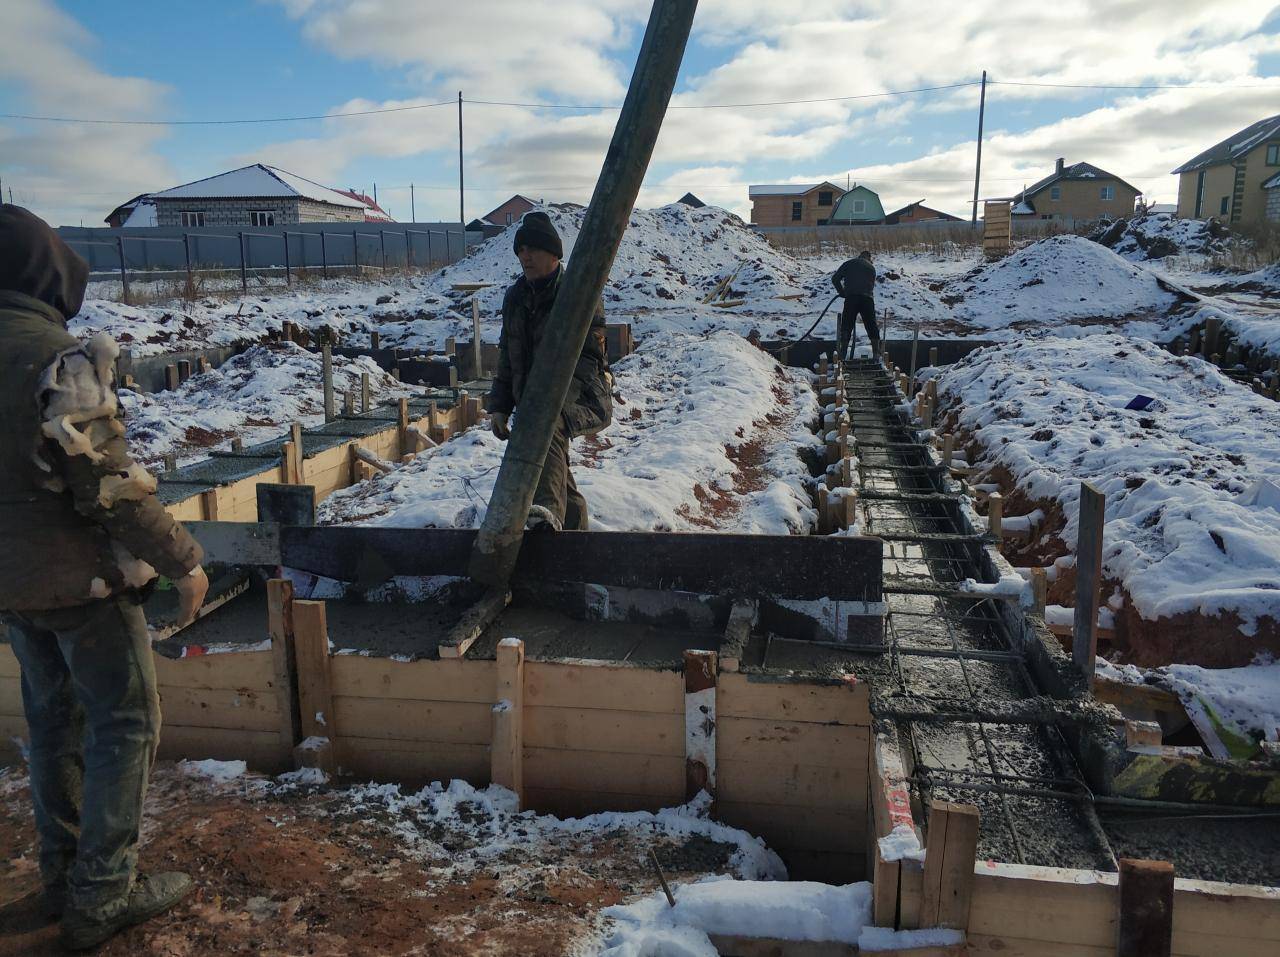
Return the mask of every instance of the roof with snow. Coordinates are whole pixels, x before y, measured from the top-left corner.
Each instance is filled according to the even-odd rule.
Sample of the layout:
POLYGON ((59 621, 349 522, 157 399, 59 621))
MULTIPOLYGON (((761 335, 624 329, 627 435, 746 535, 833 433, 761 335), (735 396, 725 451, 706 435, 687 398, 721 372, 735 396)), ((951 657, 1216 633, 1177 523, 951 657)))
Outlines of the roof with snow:
POLYGON ((354 189, 337 189, 336 192, 361 202, 365 207, 365 222, 384 222, 391 223, 396 221, 373 198, 354 189))
POLYGON ((1262 183, 1262 189, 1272 189, 1280 187, 1280 173, 1277 173, 1262 183))
POLYGON ((786 184, 749 185, 749 198, 760 196, 783 195, 802 195, 824 186, 828 187, 836 191, 843 193, 842 189, 827 181, 816 183, 786 184))
POLYGON ((1241 130, 1201 153, 1186 163, 1172 171, 1173 174, 1179 174, 1226 163, 1248 152, 1264 141, 1274 138, 1280 138, 1280 114, 1261 120, 1241 130))
POLYGON ((893 224, 898 222, 900 218, 906 215, 912 215, 918 212, 933 214, 933 216, 923 216, 924 219, 933 218, 951 221, 960 221, 960 217, 955 216, 925 205, 924 199, 909 204, 897 210, 886 214, 886 223, 893 224))
POLYGON ((154 199, 206 199, 296 197, 339 206, 365 208, 365 204, 349 196, 292 173, 262 164, 255 164, 230 171, 153 194, 154 199))
POLYGON ((1142 192, 1117 176, 1086 162, 1079 162, 1069 166, 1065 166, 1022 190, 1013 198, 1021 198, 1024 202, 1045 189, 1061 181, 1110 179, 1133 190, 1136 194, 1142 192))

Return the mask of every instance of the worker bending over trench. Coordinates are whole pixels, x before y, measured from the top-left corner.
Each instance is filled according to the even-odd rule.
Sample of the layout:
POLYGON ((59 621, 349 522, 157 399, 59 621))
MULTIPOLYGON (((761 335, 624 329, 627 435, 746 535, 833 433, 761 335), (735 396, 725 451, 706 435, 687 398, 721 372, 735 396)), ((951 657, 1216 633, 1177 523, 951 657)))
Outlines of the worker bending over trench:
MULTIPOLYGON (((524 273, 506 292, 502 307, 502 324, 498 365, 487 404, 492 416, 492 432, 501 440, 509 438, 512 413, 518 410, 564 274, 562 241, 548 215, 538 210, 526 213, 514 237, 514 249, 524 273)), ((569 389, 544 462, 526 527, 581 530, 588 529, 588 507, 571 474, 568 456, 570 443, 574 437, 596 433, 610 423, 612 415, 611 384, 609 376, 603 308, 598 307, 569 385, 569 389)))

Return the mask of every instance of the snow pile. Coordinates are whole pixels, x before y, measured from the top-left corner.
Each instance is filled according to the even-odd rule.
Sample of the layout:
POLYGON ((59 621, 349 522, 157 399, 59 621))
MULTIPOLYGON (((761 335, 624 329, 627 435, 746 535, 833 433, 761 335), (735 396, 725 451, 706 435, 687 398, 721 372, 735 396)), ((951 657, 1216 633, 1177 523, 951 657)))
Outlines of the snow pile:
POLYGON ((1175 357, 1149 342, 1115 335, 1100 335, 1078 340, 1045 339, 978 350, 942 373, 938 385, 946 401, 959 407, 960 425, 985 447, 988 460, 1006 468, 1019 488, 1033 501, 1057 501, 1068 521, 1060 537, 1070 545, 1077 540, 1079 480, 1089 480, 1106 495, 1104 574, 1119 581, 1147 621, 1188 611, 1213 616, 1234 611, 1245 635, 1256 635, 1260 618, 1280 623, 1280 512, 1262 496, 1243 496, 1260 478, 1280 479, 1280 407, 1236 384, 1200 359, 1175 357), (1140 412, 1124 408, 1140 394, 1155 399, 1140 412))
POLYGON ((212 759, 202 760, 181 760, 177 762, 177 768, 181 773, 202 778, 214 783, 225 783, 239 779, 246 774, 247 768, 246 762, 242 760, 235 760, 223 761, 212 759))
POLYGON ((1090 236, 1091 240, 1109 248, 1125 259, 1136 262, 1189 254, 1212 255, 1224 252, 1230 242, 1230 230, 1215 220, 1180 219, 1169 213, 1150 213, 1121 219, 1102 226, 1090 236))
POLYGON ((864 882, 841 886, 810 882, 753 881, 714 877, 673 888, 674 907, 660 891, 638 901, 608 908, 602 914, 612 922, 612 931, 601 957, 716 957, 720 953, 712 943, 711 935, 790 941, 832 942, 856 946, 859 952, 894 951, 912 948, 947 946, 963 943, 964 935, 958 930, 932 929, 899 932, 871 926, 871 884, 864 882))
POLYGON ((1249 740, 1280 741, 1280 663, 1268 659, 1245 667, 1222 669, 1208 669, 1193 665, 1177 664, 1158 669, 1156 675, 1185 701, 1198 700, 1209 708, 1212 718, 1236 736, 1249 740))
POLYGON ((649 845, 661 838, 676 842, 697 838, 731 847, 726 864, 732 874, 750 880, 784 880, 787 872, 779 857, 758 838, 709 818, 711 800, 705 791, 686 805, 652 812, 603 812, 579 818, 562 819, 529 811, 519 812, 517 795, 494 783, 480 790, 458 779, 445 786, 437 782, 408 795, 396 784, 374 784, 346 789, 341 814, 398 818, 394 829, 410 849, 427 858, 449 858, 451 875, 487 871, 516 857, 538 858, 538 847, 564 838, 589 841, 611 837, 620 831, 636 835, 649 845))
MULTIPOLYGON (((649 338, 639 351, 616 364, 614 422, 596 436, 574 442, 571 455, 575 478, 591 509, 591 527, 603 530, 695 530, 712 528, 779 534, 805 531, 814 517, 805 485, 808 474, 795 450, 814 440, 806 425, 817 418, 816 400, 803 372, 787 369, 736 335, 722 332, 704 337, 673 333, 649 338)), ((483 519, 505 446, 482 426, 417 456, 411 464, 330 496, 320 507, 320 519, 324 524, 351 523, 420 527, 477 527, 483 519)))
POLYGON ((986 330, 997 330, 1015 326, 1031 328, 1048 327, 1079 320, 1124 319, 1165 313, 1178 299, 1160 287, 1154 274, 1136 266, 1107 249, 1080 236, 1062 234, 1029 244, 1006 258, 984 266, 944 287, 946 301, 953 304, 955 318, 986 330))
POLYGON ((1246 291, 1252 291, 1280 295, 1280 263, 1272 263, 1253 272, 1234 278, 1227 284, 1233 288, 1246 291))
POLYGON ((1223 329, 1228 330, 1242 345, 1271 356, 1280 356, 1280 311, 1268 309, 1252 313, 1239 308, 1238 304, 1225 302, 1220 299, 1206 301, 1192 309, 1181 310, 1178 318, 1170 330, 1176 334, 1186 334, 1197 326, 1203 327, 1211 318, 1219 320, 1223 329))
MULTIPOLYGON (((180 461, 204 459, 210 448, 234 437, 241 438, 246 446, 276 438, 295 421, 307 426, 324 424, 321 356, 287 341, 279 344, 254 346, 215 369, 192 376, 177 389, 155 393, 120 391, 130 449, 136 459, 144 464, 159 461, 166 453, 176 453, 180 461)), ((333 379, 337 403, 348 389, 359 395, 362 374, 369 373, 373 402, 422 393, 421 387, 403 385, 366 357, 351 359, 333 357, 333 379)))

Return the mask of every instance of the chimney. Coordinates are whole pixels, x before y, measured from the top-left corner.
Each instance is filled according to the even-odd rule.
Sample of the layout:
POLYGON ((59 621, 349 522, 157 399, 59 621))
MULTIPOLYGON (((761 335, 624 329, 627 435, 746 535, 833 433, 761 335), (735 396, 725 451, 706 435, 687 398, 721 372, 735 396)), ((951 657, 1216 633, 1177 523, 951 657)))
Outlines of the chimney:
POLYGON ((1064 164, 1064 158, 1060 157, 1056 159, 1056 164, 1055 173, 1060 176, 1063 172, 1064 164))

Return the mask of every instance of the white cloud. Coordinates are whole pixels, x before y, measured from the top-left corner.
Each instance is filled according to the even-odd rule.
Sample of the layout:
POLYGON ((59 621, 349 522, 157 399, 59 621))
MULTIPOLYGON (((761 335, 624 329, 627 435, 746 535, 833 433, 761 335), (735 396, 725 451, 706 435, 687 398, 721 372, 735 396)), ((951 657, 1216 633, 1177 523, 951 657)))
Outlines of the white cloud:
MULTIPOLYGON (((102 225, 102 216, 131 196, 169 182, 173 173, 153 148, 167 132, 163 127, 86 126, 0 120, 0 159, 7 187, 13 187, 15 200, 55 224, 102 225)), ((124 119, 153 118, 168 97, 169 87, 144 78, 118 75, 99 69, 83 51, 92 46, 92 39, 79 24, 50 3, 39 0, 7 0, 4 17, 7 40, 0 61, 0 82, 22 91, 23 112, 39 115, 64 115, 124 119)))

